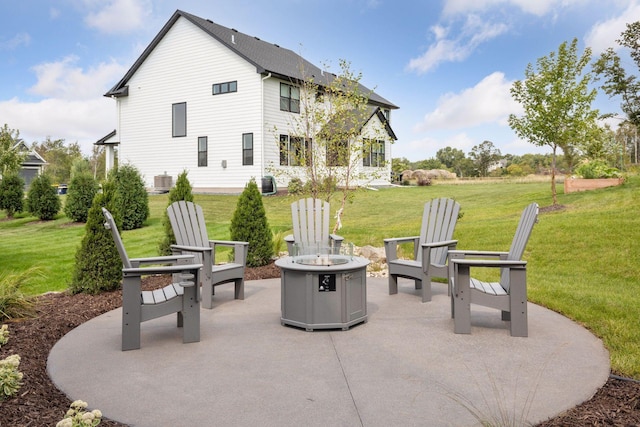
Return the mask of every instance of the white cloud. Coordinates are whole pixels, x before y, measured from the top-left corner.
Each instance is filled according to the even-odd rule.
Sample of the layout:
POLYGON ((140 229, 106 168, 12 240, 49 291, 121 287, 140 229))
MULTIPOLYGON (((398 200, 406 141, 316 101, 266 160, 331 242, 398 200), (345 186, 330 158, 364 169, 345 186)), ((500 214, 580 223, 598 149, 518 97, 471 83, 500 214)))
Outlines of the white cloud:
POLYGON ((9 40, 0 40, 0 51, 5 50, 14 50, 22 46, 27 46, 30 44, 31 38, 29 34, 24 32, 22 32, 15 35, 9 40))
POLYGON ((86 71, 76 65, 79 59, 71 54, 60 61, 40 64, 33 67, 37 77, 37 83, 29 89, 30 93, 44 97, 50 97, 70 100, 89 99, 102 96, 110 87, 116 81, 126 72, 126 68, 114 62, 100 64, 96 67, 91 68, 86 71))
POLYGON ((584 3, 584 0, 446 0, 443 11, 444 16, 472 13, 483 11, 498 6, 511 5, 520 9, 526 13, 538 16, 542 16, 553 11, 559 7, 565 7, 576 4, 584 3))
POLYGON ((424 73, 436 67, 442 62, 460 62, 467 58, 479 45, 492 39, 504 33, 508 30, 508 25, 501 23, 494 23, 484 22, 481 18, 475 15, 469 15, 459 32, 439 25, 432 26, 431 30, 435 37, 436 41, 428 48, 426 52, 417 58, 411 59, 407 67, 408 70, 420 73, 424 73), (450 32, 458 35, 454 38, 450 39, 446 38, 450 32))
POLYGON ((620 16, 604 21, 598 23, 593 26, 585 38, 585 43, 592 48, 594 54, 600 53, 610 47, 617 49, 621 46, 615 41, 620 38, 621 33, 626 30, 626 24, 637 21, 640 16, 640 4, 637 0, 633 0, 620 16))
POLYGON ((513 82, 506 80, 504 74, 500 72, 495 72, 485 78, 472 88, 468 88, 457 94, 446 94, 441 97, 435 110, 425 115, 424 120, 415 126, 415 131, 424 131, 438 129, 463 129, 487 123, 495 123, 503 126, 507 124, 507 118, 510 113, 518 114, 521 110, 520 105, 511 98, 510 89, 513 82))
POLYGON ((97 3, 86 0, 92 4, 97 4, 103 8, 90 13, 85 17, 85 22, 90 28, 95 28, 104 33, 128 33, 142 26, 145 20, 151 16, 152 6, 150 0, 113 0, 97 3))

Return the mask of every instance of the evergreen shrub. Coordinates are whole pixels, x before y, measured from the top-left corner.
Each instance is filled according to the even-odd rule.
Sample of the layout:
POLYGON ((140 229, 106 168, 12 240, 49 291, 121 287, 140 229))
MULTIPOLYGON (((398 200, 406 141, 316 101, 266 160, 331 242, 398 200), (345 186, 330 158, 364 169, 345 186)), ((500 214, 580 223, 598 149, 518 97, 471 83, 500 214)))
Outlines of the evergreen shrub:
POLYGON ((83 172, 74 175, 71 180, 68 189, 67 196, 64 208, 64 212, 67 217, 76 222, 87 222, 88 211, 91 207, 93 200, 99 189, 98 183, 90 173, 83 172))
POLYGON ((230 228, 231 240, 249 242, 247 257, 247 266, 252 267, 257 267, 266 265, 271 262, 273 254, 273 239, 272 232, 268 224, 266 214, 262 200, 262 197, 254 178, 250 180, 243 191, 238 200, 236 209, 232 218, 230 228))
MULTIPOLYGON (((187 177, 187 171, 183 171, 178 177, 175 186, 170 189, 169 196, 168 206, 177 201, 193 201, 192 187, 187 177)), ((162 220, 164 232, 164 238, 159 244, 159 255, 171 255, 171 245, 176 244, 176 240, 166 210, 164 210, 162 220)))
POLYGON ((45 174, 41 174, 32 181, 27 196, 27 208, 30 213, 42 220, 53 220, 61 208, 61 202, 56 189, 52 184, 50 178, 45 174))
POLYGON ((112 181, 108 181, 103 184, 103 191, 95 196, 85 224, 85 234, 76 253, 73 275, 69 288, 72 293, 78 293, 83 292, 91 294, 97 294, 104 291, 112 291, 119 287, 122 275, 122 262, 112 237, 111 232, 104 227, 104 218, 101 208, 104 207, 111 212, 119 230, 121 222, 121 215, 119 209, 118 196, 115 185, 112 181))
POLYGON ((117 189, 122 216, 122 230, 129 230, 141 228, 149 216, 150 212, 147 192, 145 186, 144 182, 137 168, 132 165, 125 164, 120 166, 114 170, 117 189))
POLYGON ((22 212, 24 208, 24 180, 16 173, 4 176, 0 183, 0 208, 6 211, 8 218, 13 218, 13 215, 17 212, 22 212))

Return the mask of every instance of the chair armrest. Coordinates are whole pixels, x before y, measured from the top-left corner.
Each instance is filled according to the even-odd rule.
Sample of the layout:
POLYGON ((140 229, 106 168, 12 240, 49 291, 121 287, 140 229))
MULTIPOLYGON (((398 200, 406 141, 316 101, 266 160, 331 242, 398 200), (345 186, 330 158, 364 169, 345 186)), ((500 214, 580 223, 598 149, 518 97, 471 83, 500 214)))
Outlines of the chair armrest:
POLYGON ((447 246, 451 248, 455 248, 457 246, 458 240, 446 240, 448 241, 443 241, 427 243, 421 244, 422 248, 434 248, 447 246))
POLYGON ((527 262, 522 260, 502 260, 480 259, 470 259, 454 258, 450 260, 454 265, 473 267, 503 268, 526 268, 527 262))
POLYGON ((133 277, 145 275, 153 275, 157 274, 161 275, 188 272, 193 272, 197 273, 199 269, 204 266, 201 264, 183 264, 179 265, 164 266, 150 267, 141 267, 123 268, 122 271, 124 277, 133 277))
POLYGON ((213 240, 209 240, 209 243, 213 249, 213 259, 212 261, 215 265, 215 252, 216 246, 230 247, 234 249, 234 263, 245 265, 246 263, 246 258, 249 242, 237 241, 213 240))
POLYGON ((495 251, 491 251, 469 250, 457 250, 449 250, 448 253, 450 258, 463 259, 468 257, 477 258, 506 258, 509 252, 495 251))
POLYGON ((345 239, 343 238, 345 237, 334 234, 329 234, 330 241, 331 240, 333 240, 337 242, 341 242, 345 239))
POLYGON ((145 265, 174 264, 181 263, 180 265, 192 264, 194 260, 194 255, 185 255, 175 254, 173 255, 152 257, 136 258, 130 259, 131 264, 137 267, 141 265, 145 265))
POLYGON ((385 254, 387 261, 392 260, 398 259, 397 250, 397 246, 402 243, 413 242, 414 246, 414 252, 418 251, 417 250, 417 246, 419 242, 419 236, 407 236, 409 237, 388 238, 384 239, 385 254))
POLYGON ((184 245, 172 244, 170 249, 175 249, 180 251, 193 252, 206 252, 211 251, 214 249, 212 247, 190 246, 184 245))

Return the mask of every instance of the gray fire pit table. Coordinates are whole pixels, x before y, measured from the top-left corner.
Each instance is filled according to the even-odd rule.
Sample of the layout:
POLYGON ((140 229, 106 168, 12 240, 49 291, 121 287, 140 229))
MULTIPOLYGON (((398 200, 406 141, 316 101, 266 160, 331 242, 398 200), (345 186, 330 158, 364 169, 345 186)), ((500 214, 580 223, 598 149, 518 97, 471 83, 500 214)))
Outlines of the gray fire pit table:
POLYGON ((369 260, 360 257, 340 255, 306 255, 279 259, 275 263, 281 270, 281 324, 304 328, 308 331, 319 329, 338 329, 347 330, 353 325, 367 321, 366 280, 366 270, 369 260))

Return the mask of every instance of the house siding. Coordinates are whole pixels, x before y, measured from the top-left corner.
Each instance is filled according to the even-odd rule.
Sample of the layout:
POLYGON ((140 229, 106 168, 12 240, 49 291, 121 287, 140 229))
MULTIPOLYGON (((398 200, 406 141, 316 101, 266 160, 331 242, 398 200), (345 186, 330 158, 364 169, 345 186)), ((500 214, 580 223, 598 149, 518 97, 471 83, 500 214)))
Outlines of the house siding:
POLYGON ((255 95, 260 93, 261 77, 251 65, 185 19, 180 17, 128 82, 129 95, 118 99, 120 111, 119 133, 121 137, 120 157, 123 162, 135 165, 140 171, 147 186, 153 187, 154 176, 166 173, 175 179, 185 169, 188 173, 188 177, 194 189, 236 188, 241 190, 252 176, 259 180, 262 173, 260 166, 262 134, 260 98, 255 95), (183 137, 172 137, 172 103, 187 102, 187 135, 183 137), (242 166, 242 133, 254 133, 254 166, 242 166), (208 137, 208 167, 198 167, 197 139, 202 136, 208 137), (238 81, 238 92, 212 95, 212 84, 238 81), (226 168, 222 167, 222 160, 226 160, 226 168))

